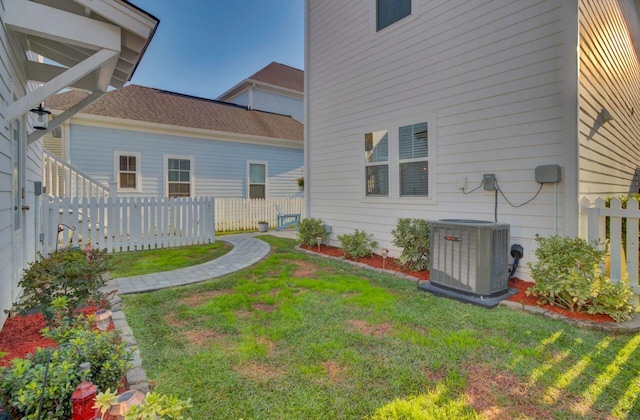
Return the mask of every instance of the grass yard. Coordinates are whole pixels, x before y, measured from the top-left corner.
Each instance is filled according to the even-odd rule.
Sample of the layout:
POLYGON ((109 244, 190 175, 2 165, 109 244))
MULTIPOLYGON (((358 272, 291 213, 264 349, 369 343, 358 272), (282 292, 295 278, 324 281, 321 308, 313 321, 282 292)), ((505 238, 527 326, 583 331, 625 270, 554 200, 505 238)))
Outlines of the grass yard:
POLYGON ((232 246, 225 242, 217 241, 211 244, 186 246, 177 248, 149 250, 112 254, 112 263, 114 268, 111 272, 111 278, 122 277, 127 277, 152 273, 157 272, 168 271, 204 263, 220 257, 231 250, 232 246))
POLYGON ((124 297, 126 317, 136 336, 148 376, 156 385, 156 391, 193 398, 194 406, 190 414, 195 419, 331 419, 350 418, 393 419, 618 418, 640 418, 640 335, 614 336, 573 328, 561 322, 501 308, 487 310, 419 292, 412 282, 293 251, 294 241, 262 236, 275 250, 266 260, 242 272, 192 286, 124 297))

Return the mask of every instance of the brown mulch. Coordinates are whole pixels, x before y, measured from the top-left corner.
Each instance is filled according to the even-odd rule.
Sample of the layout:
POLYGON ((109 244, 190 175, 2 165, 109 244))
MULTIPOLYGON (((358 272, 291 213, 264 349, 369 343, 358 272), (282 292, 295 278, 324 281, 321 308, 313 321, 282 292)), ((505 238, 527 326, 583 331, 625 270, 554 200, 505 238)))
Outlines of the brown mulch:
MULTIPOLYGON (((374 255, 353 260, 353 261, 365 264, 377 268, 390 270, 407 274, 422 280, 429 280, 429 271, 413 271, 402 268, 395 258, 388 257, 384 259, 379 254, 372 254, 374 255)), ((336 247, 323 245, 317 246, 309 246, 301 245, 301 248, 311 251, 335 257, 344 258, 344 253, 342 249, 336 247)))
MULTIPOLYGON (((508 298, 507 300, 524 304, 530 306, 537 306, 553 312, 559 313, 573 319, 587 320, 597 322, 615 322, 609 315, 603 314, 588 314, 577 312, 573 312, 556 306, 552 306, 548 304, 543 305, 539 303, 537 298, 530 295, 526 296, 526 290, 534 284, 533 282, 527 282, 517 278, 509 279, 509 287, 517 289, 518 293, 508 298)), ((372 256, 359 259, 353 261, 366 264, 375 268, 384 268, 390 270, 407 274, 417 278, 422 281, 429 280, 429 271, 411 271, 403 269, 399 264, 395 258, 388 257, 385 262, 379 254, 373 254, 372 256)), ((344 258, 344 253, 342 249, 336 247, 323 245, 317 246, 309 246, 301 245, 301 248, 314 252, 335 257, 344 258)))
MULTIPOLYGON (((8 366, 13 358, 25 358, 28 354, 33 353, 37 348, 54 347, 58 344, 50 339, 43 337, 40 331, 46 326, 44 317, 40 312, 23 316, 18 315, 8 318, 5 323, 0 332, 0 352, 7 353, 0 360, 0 366, 8 366)), ((89 306, 79 311, 85 315, 95 313, 99 308, 93 306, 89 306)), ((113 323, 108 329, 113 329, 113 323)))

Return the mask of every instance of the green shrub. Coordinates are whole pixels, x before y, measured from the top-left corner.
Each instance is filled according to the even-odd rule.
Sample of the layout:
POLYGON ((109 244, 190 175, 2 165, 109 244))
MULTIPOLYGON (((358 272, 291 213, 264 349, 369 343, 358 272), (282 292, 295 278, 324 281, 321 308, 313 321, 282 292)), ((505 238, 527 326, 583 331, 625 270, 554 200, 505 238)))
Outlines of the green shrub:
POLYGON ((298 241, 303 245, 312 246, 316 245, 316 239, 318 236, 325 237, 324 222, 320 219, 308 218, 301 221, 298 227, 298 241))
POLYGON ((346 258, 358 259, 363 257, 372 255, 373 249, 377 246, 377 242, 372 240, 372 235, 368 234, 364 231, 359 231, 357 228, 353 234, 338 235, 338 240, 340 240, 346 258))
POLYGON ((55 340, 61 337, 67 338, 68 342, 77 346, 91 365, 91 380, 99 389, 118 388, 127 371, 131 365, 132 354, 115 331, 102 331, 89 329, 85 327, 90 321, 90 317, 87 317, 85 323, 69 327, 62 327, 50 330, 43 330, 43 336, 55 340))
POLYGON ((0 390, 6 405, 11 411, 14 418, 33 419, 37 417, 40 398, 45 370, 47 366, 47 361, 51 355, 44 394, 42 413, 41 419, 70 419, 72 409, 70 398, 77 385, 88 377, 89 372, 80 372, 79 366, 81 362, 75 349, 68 347, 64 347, 51 352, 51 349, 38 349, 31 359, 14 358, 8 367, 0 367, 0 390))
POLYGON ((538 260, 535 264, 529 263, 535 284, 526 292, 539 298, 541 302, 559 306, 571 311, 591 313, 602 313, 607 314, 617 321, 630 319, 633 309, 631 302, 632 292, 628 285, 622 282, 618 283, 613 283, 603 275, 600 266, 606 255, 606 251, 596 250, 597 243, 590 244, 582 238, 553 236, 546 238, 536 235, 537 246, 536 255, 538 260))
POLYGON ((30 264, 18 285, 24 290, 23 299, 13 307, 22 315, 34 309, 40 309, 49 323, 53 319, 53 308, 52 303, 55 298, 62 296, 66 297, 69 312, 68 316, 72 316, 73 311, 85 305, 90 300, 100 301, 104 295, 98 290, 106 284, 102 276, 109 269, 108 260, 109 256, 105 250, 101 251, 89 248, 85 250, 75 249, 64 249, 53 253, 48 257, 40 259, 30 264))
POLYGON ((428 221, 421 219, 402 218, 398 220, 396 228, 391 232, 394 238, 393 244, 403 249, 399 257, 399 261, 402 266, 410 270, 420 271, 429 269, 430 255, 430 224, 428 221))
MULTIPOLYGON (((89 330, 81 326, 75 326, 63 334, 71 339, 56 349, 37 349, 32 356, 25 359, 15 358, 8 367, 0 367, 0 392, 7 406, 12 410, 14 417, 31 419, 36 418, 47 361, 50 357, 47 382, 44 394, 42 419, 68 419, 71 415, 71 395, 80 382, 89 378, 99 389, 118 388, 130 364, 131 354, 115 332, 89 330), (86 361, 92 365, 89 372, 81 372, 80 364, 86 361)), ((50 331, 43 331, 43 335, 52 338, 62 335, 58 328, 50 331)))
MULTIPOLYGON (((146 395, 143 402, 139 405, 134 405, 124 416, 124 420, 165 419, 178 420, 187 418, 182 412, 192 407, 191 398, 183 401, 176 396, 170 396, 154 392, 146 393, 146 395)), ((103 417, 112 406, 117 404, 118 394, 108 389, 106 391, 97 393, 95 406, 103 417)))

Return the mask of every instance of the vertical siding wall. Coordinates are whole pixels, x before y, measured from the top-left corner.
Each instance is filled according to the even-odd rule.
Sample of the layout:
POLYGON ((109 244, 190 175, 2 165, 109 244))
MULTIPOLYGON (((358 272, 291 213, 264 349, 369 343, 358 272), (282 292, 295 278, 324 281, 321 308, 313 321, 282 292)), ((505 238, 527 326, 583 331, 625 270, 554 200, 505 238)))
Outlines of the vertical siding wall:
MULTIPOLYGON (((373 0, 337 1, 309 0, 309 136, 310 214, 332 224, 334 235, 361 229, 371 232, 383 247, 392 247, 390 233, 399 217, 441 218, 494 219, 494 193, 480 190, 465 196, 458 188, 460 178, 467 178, 468 190, 478 186, 484 173, 495 173, 503 191, 515 205, 532 198, 539 186, 534 179, 535 166, 546 164, 565 165, 565 99, 562 94, 564 73, 573 70, 563 68, 565 54, 575 54, 575 46, 565 45, 565 21, 576 4, 568 1, 417 1, 418 6, 413 15, 379 32, 375 33, 373 0), (435 200, 393 198, 378 200, 364 197, 364 133, 425 121, 430 115, 436 124, 429 127, 429 138, 438 147, 430 163, 430 175, 435 177, 435 200)), ((550 235, 554 228, 554 186, 548 184, 531 204, 515 209, 499 197, 498 220, 511 224, 512 243, 521 243, 525 248, 525 262, 531 260, 534 234, 550 235)), ((562 182, 558 187, 561 197, 565 186, 562 182)), ((398 171, 397 165, 390 165, 389 171, 398 171)), ((557 213, 563 215, 562 200, 557 213)), ((562 232, 563 221, 560 215, 559 225, 562 232)))
POLYGON ((640 24, 636 2, 629 0, 602 0, 597 2, 581 0, 579 10, 580 81, 579 88, 580 101, 579 120, 580 144, 579 153, 580 193, 589 197, 628 194, 636 169, 640 164, 640 70, 638 64, 639 45, 634 45, 629 35, 636 36, 636 42, 640 42, 640 24), (600 125, 595 121, 602 108, 606 108, 614 120, 600 125))
POLYGON ((267 197, 290 197, 298 194, 297 178, 303 176, 303 158, 302 143, 298 149, 205 139, 190 138, 154 133, 72 124, 70 131, 70 153, 72 165, 105 185, 114 180, 114 151, 129 152, 139 152, 141 156, 141 177, 142 191, 138 193, 121 193, 125 196, 164 197, 164 155, 193 156, 195 170, 195 196, 205 196, 246 198, 246 164, 247 160, 268 162, 267 197))

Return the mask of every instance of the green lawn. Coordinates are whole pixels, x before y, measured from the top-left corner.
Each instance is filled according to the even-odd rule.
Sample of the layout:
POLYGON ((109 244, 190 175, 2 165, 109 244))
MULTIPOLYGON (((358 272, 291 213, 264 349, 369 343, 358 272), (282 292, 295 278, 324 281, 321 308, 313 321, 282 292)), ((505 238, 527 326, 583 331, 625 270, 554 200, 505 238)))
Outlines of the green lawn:
POLYGON ((125 313, 137 339, 148 377, 156 384, 156 391, 193 398, 194 406, 190 414, 195 419, 309 419, 372 418, 376 419, 577 418, 640 418, 640 335, 615 336, 578 329, 556 321, 500 307, 489 310, 437 297, 417 290, 415 283, 293 251, 294 241, 262 236, 275 249, 269 257, 251 268, 216 280, 180 288, 124 297, 125 313))
POLYGON ((111 276, 112 278, 121 277, 127 277, 177 269, 204 263, 219 257, 225 254, 231 250, 232 246, 225 242, 218 241, 211 244, 203 245, 195 245, 176 248, 139 251, 113 254, 111 276))

